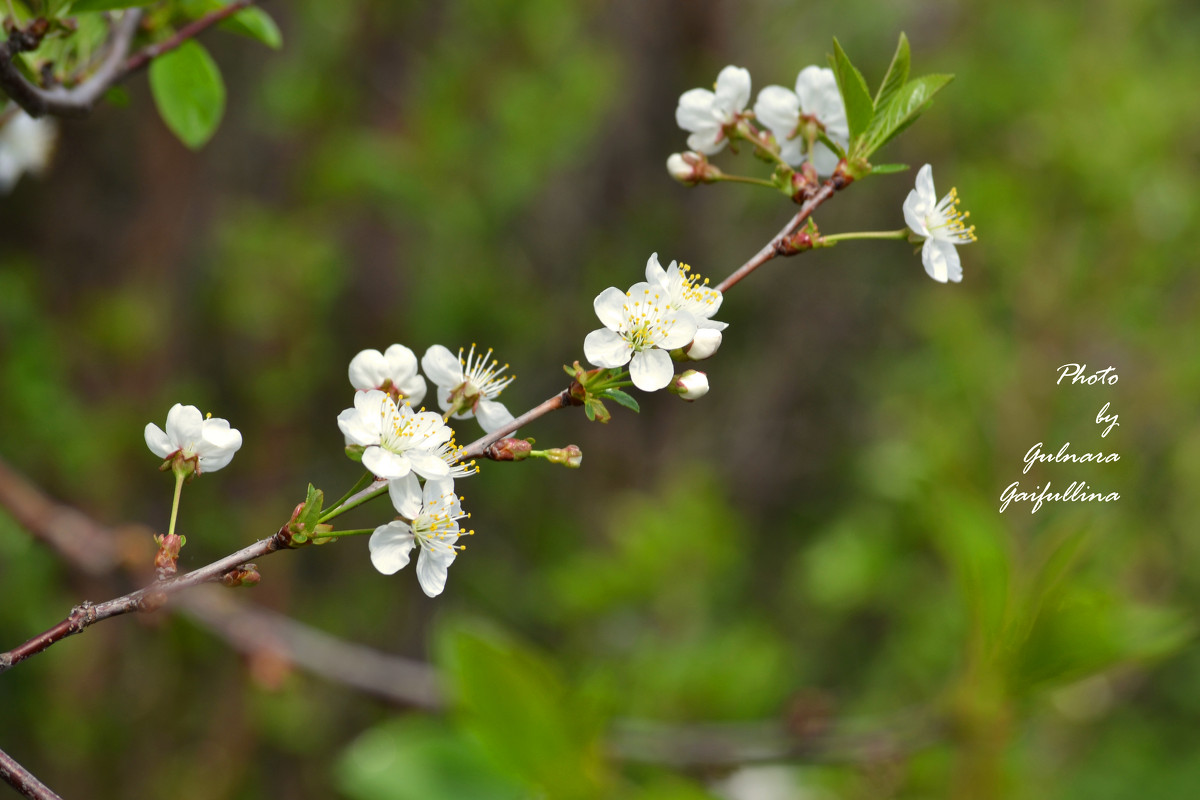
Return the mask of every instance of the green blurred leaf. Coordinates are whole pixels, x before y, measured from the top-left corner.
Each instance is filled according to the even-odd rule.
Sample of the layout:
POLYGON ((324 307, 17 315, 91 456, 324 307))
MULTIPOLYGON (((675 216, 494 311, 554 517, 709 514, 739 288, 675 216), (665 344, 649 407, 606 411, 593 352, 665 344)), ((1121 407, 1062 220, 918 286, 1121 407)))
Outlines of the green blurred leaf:
POLYGON ((934 95, 953 79, 953 75, 934 74, 921 77, 910 81, 897 90, 885 107, 877 108, 869 127, 864 134, 863 156, 868 157, 914 122, 931 102, 934 95))
POLYGON ((281 48, 283 43, 281 32, 273 18, 265 11, 258 7, 250 6, 221 22, 220 27, 231 32, 250 37, 259 41, 269 47, 277 50, 281 48))
POLYGON ((906 171, 911 168, 908 164, 890 163, 886 164, 872 165, 871 174, 890 174, 906 171))
POLYGON ((1007 532, 990 508, 958 495, 947 495, 942 505, 942 513, 937 530, 938 540, 946 557, 955 572, 965 599, 972 612, 974 625, 986 652, 995 654, 1007 621, 1012 565, 1007 532))
POLYGON ((831 63, 846 109, 850 140, 852 144, 871 122, 875 108, 863 76, 852 64, 835 36, 834 41, 834 52, 831 63))
POLYGON ((908 78, 910 63, 910 49, 906 35, 901 31, 895 53, 879 89, 874 101, 874 108, 878 109, 884 107, 892 97, 904 84, 908 78))
POLYGON ((624 407, 628 408, 636 413, 640 412, 640 406, 634 398, 622 390, 616 389, 608 389, 601 393, 602 397, 613 400, 624 407))
POLYGON ((527 798, 529 793, 493 766, 474 740, 440 721, 416 717, 407 717, 390 720, 369 730, 355 740, 343 754, 337 765, 337 782, 341 791, 354 800, 511 800, 527 798))
POLYGON ((207 51, 195 41, 187 41, 177 49, 151 61, 149 78, 152 92, 161 116, 168 127, 189 148, 198 149, 208 142, 216 130, 223 115, 225 100, 225 89, 219 69, 207 51))
POLYGON ((71 6, 71 13, 103 11, 152 5, 159 0, 77 0, 71 6))
POLYGON ((439 662, 454 707, 466 730, 472 733, 498 765, 547 796, 566 799, 600 797, 605 778, 599 747, 601 731, 598 715, 588 709, 580 697, 569 692, 560 674, 546 659, 505 636, 480 626, 454 625, 441 629, 438 645, 439 662))

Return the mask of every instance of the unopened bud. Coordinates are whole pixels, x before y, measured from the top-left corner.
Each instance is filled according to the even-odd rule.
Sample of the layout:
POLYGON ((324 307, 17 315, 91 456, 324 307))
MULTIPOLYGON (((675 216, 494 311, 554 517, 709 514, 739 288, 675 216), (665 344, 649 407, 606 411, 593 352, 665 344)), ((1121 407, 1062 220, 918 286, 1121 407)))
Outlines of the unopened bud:
POLYGON ((179 554, 186 541, 185 537, 175 534, 155 536, 155 540, 160 546, 154 558, 154 565, 157 577, 161 580, 172 576, 176 573, 179 554))
POLYGON ((260 584, 261 576, 255 564, 244 564, 228 571, 222 575, 221 580, 226 587, 253 586, 260 584))
POLYGON ((706 373, 694 370, 688 370, 676 377, 669 390, 672 394, 676 394, 685 400, 691 402, 707 394, 709 390, 709 384, 706 373))
POLYGON ((582 463, 582 450, 577 446, 573 444, 563 448, 553 448, 546 451, 546 457, 550 462, 572 468, 579 468, 582 463))
POLYGON ((686 185, 695 185, 702 182, 713 182, 720 179, 723 174, 719 169, 709 163, 704 155, 691 151, 672 154, 667 161, 667 169, 672 178, 686 185))
POLYGON ((507 437, 497 441, 488 447, 484 454, 490 459, 500 461, 521 461, 528 457, 532 447, 532 443, 524 439, 507 437))
POLYGON ((688 360, 699 361, 711 357, 719 348, 722 342, 723 336, 721 331, 714 328, 699 328, 691 344, 684 349, 684 353, 688 360))

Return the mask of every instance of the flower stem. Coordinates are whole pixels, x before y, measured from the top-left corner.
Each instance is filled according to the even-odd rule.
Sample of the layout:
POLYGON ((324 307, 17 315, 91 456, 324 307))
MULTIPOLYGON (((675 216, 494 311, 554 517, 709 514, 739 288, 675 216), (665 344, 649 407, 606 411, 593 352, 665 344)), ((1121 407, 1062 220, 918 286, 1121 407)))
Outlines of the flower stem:
POLYGON ((767 180, 744 176, 723 173, 720 177, 713 178, 713 182, 731 182, 749 184, 762 186, 773 189, 779 188, 775 184, 767 180))
POLYGON ((333 505, 326 509, 326 512, 338 508, 356 493, 368 486, 374 480, 374 476, 367 470, 345 495, 344 495, 333 505))
POLYGON ((382 480, 376 480, 351 495, 333 508, 328 510, 319 517, 318 523, 323 523, 338 516, 355 507, 386 492, 389 482, 382 480))
POLYGON ((902 240, 907 239, 908 229, 900 229, 893 231, 855 232, 821 236, 819 242, 823 245, 832 245, 845 240, 861 240, 872 239, 885 240, 889 239, 902 240))
POLYGON ((314 535, 313 539, 337 538, 357 535, 370 534, 375 532, 376 528, 369 528, 367 529, 359 529, 335 530, 324 532, 314 535))
POLYGON ((168 532, 168 536, 174 535, 181 495, 181 490, 185 477, 185 473, 179 470, 175 471, 176 483, 174 492, 172 508, 168 532))

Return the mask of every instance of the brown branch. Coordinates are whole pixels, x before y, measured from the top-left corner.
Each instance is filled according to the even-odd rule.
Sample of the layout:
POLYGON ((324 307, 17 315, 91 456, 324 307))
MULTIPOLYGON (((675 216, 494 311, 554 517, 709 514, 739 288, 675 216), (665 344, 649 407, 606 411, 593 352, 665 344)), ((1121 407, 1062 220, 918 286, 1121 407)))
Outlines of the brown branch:
POLYGON ((130 49, 142 17, 140 8, 125 11, 119 22, 114 26, 107 54, 99 67, 88 79, 73 88, 55 87, 44 89, 28 81, 12 61, 20 53, 37 48, 40 38, 15 29, 6 41, 0 41, 0 88, 32 117, 40 117, 48 114, 63 117, 85 117, 108 89, 127 74, 123 67, 123 63, 130 49))
POLYGON ((7 40, 0 42, 0 88, 32 117, 48 115, 63 117, 86 117, 110 88, 158 57, 178 48, 204 31, 253 4, 255 0, 237 0, 187 24, 166 40, 146 47, 129 56, 134 37, 142 18, 142 9, 128 9, 114 26, 106 57, 97 70, 85 81, 70 89, 62 87, 42 88, 28 81, 12 61, 18 54, 36 49, 41 37, 16 29, 7 40))
POLYGON ((0 779, 12 786, 18 793, 31 800, 63 800, 60 796, 50 789, 31 773, 1 749, 0 751, 0 779))
POLYGON ((120 78, 124 78, 130 74, 145 67, 151 60, 175 49, 207 29, 253 4, 255 0, 239 0, 195 20, 179 29, 174 35, 160 43, 148 46, 129 58, 123 66, 120 78))
POLYGON ((763 264, 777 256, 793 254, 798 251, 787 249, 788 240, 804 221, 808 219, 817 208, 837 191, 847 185, 845 179, 840 177, 840 173, 836 174, 823 183, 818 190, 803 203, 800 209, 778 234, 745 263, 714 287, 718 291, 725 293, 731 288, 763 264))

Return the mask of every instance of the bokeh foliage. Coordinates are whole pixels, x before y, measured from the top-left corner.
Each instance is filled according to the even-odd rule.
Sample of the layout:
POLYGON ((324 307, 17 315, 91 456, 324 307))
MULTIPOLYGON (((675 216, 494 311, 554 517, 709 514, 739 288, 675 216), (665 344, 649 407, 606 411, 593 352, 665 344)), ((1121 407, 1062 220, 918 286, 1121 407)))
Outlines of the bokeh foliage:
MULTIPOLYGON (((422 596, 411 573, 385 578, 370 569, 362 540, 270 558, 249 598, 356 641, 438 662, 460 707, 442 718, 403 715, 317 679, 246 662, 183 618, 109 621, 0 677, 1 744, 68 797, 493 797, 706 797, 723 775, 624 767, 606 757, 603 732, 616 717, 683 723, 780 718, 817 705, 823 718, 888 722, 914 710, 940 720, 937 739, 904 758, 795 770, 796 784, 830 797, 1178 798, 1194 791, 1200 655, 1193 638, 1200 592, 1194 496, 1200 483, 1198 209, 1197 9, 1185 2, 1114 0, 1079 9, 1047 3, 554 2, 550 0, 301 0, 264 4, 281 23, 285 48, 275 52, 217 31, 203 40, 226 76, 226 118, 205 150, 188 152, 158 120, 145 80, 130 83, 131 104, 65 127, 52 174, 0 199, 0 451, 53 493, 107 522, 165 526, 171 488, 141 444, 140 429, 180 399, 232 420, 247 442, 229 469, 189 485, 182 506, 183 566, 195 566, 278 528, 311 480, 335 497, 355 479, 333 419, 350 401, 344 365, 362 347, 485 344, 515 367, 509 407, 533 405, 561 386, 560 364, 580 357, 596 292, 636 280, 650 251, 719 279, 759 247, 790 213, 780 196, 750 187, 679 188, 662 167, 685 138, 672 124, 675 98, 731 62, 750 68, 757 89, 823 61, 835 34, 872 83, 882 76, 899 30, 911 39, 915 71, 957 74, 926 117, 880 153, 885 162, 932 163, 940 191, 957 185, 981 242, 963 250, 964 283, 936 286, 904 245, 859 242, 772 263, 730 294, 719 316, 731 323, 723 349, 707 366, 715 391, 693 406, 656 396, 602 429, 564 411, 526 431, 545 446, 577 442, 586 454, 580 473, 535 464, 493 465, 461 486, 479 531, 436 602, 422 596), (1084 480, 1121 501, 998 510, 1000 492, 1013 480, 1032 485, 1084 480), (1023 453, 1035 442, 1120 452, 1118 464, 1022 466, 1023 453), (1060 363, 1117 367, 1114 387, 1055 386, 1060 363), (1122 424, 1102 440, 1093 415, 1110 401, 1122 424)), ((13 644, 115 587, 82 579, 0 517, 0 637, 13 644)), ((896 228, 913 173, 867 178, 817 215, 824 231, 896 228)), ((382 508, 350 520, 376 525, 382 508)))

